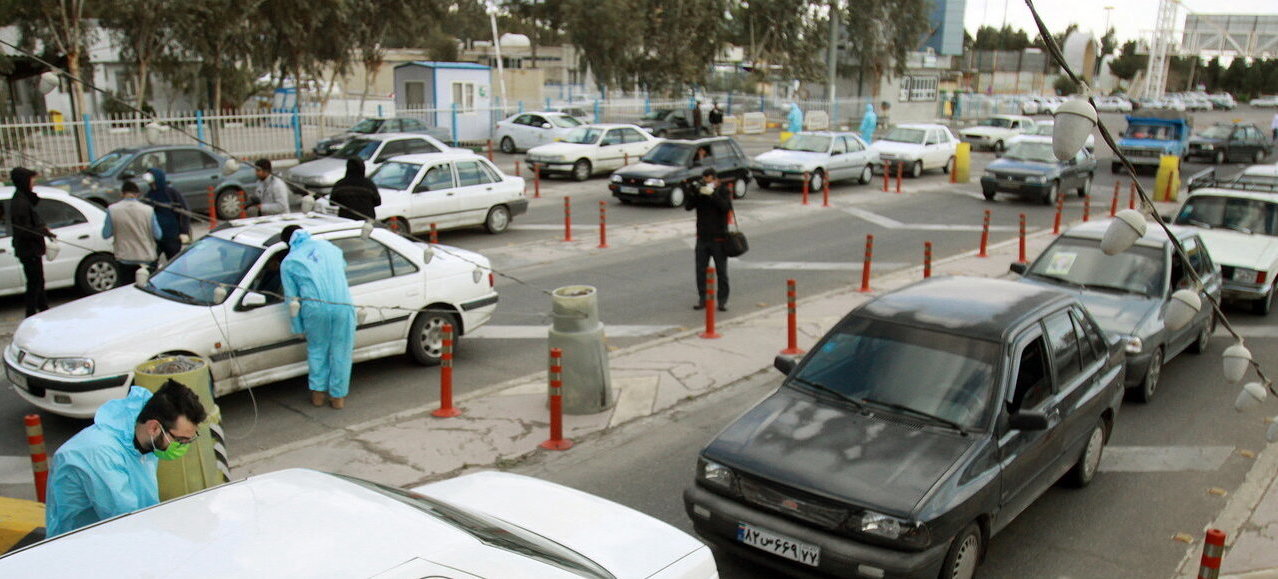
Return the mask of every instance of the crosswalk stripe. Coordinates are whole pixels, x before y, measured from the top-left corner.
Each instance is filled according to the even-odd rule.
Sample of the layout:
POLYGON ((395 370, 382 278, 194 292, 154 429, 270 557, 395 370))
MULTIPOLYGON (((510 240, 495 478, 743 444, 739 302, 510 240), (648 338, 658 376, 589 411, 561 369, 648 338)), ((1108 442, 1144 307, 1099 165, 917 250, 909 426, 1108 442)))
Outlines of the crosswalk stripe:
POLYGON ((1230 446, 1109 446, 1104 449, 1100 470, 1110 472, 1148 473, 1159 472, 1177 472, 1198 471, 1209 472, 1219 470, 1236 449, 1230 446))
MULTIPOLYGON (((982 231, 982 225, 920 224, 904 223, 888 217, 863 209, 855 207, 842 207, 841 209, 845 212, 886 229, 901 229, 927 231, 982 231)), ((991 226, 990 231, 1017 231, 1020 226, 991 226)))
MULTIPOLYGON (((536 326, 518 325, 486 325, 467 335, 466 339, 543 339, 547 337, 550 326, 549 324, 536 326)), ((646 325, 604 325, 605 336, 612 338, 625 338, 650 336, 660 334, 678 329, 678 326, 646 325)))
MULTIPOLYGON (((1278 327, 1265 325, 1267 326, 1234 326, 1234 328, 1243 338, 1278 338, 1278 327)), ((1226 331, 1222 328, 1217 331, 1217 335, 1228 335, 1226 331)))
MULTIPOLYGON (((861 271, 863 262, 811 262, 789 261, 742 261, 733 261, 732 269, 763 270, 828 271, 861 271)), ((873 267, 883 270, 899 269, 913 264, 893 262, 874 262, 873 267)))

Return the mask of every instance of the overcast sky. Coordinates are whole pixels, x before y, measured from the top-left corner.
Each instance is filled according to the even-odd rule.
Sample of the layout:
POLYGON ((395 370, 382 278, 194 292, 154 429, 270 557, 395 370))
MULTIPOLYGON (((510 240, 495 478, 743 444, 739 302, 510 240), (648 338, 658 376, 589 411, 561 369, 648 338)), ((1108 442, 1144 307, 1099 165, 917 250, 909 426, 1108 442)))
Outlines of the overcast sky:
MULTIPOLYGON (((1110 23, 1119 38, 1124 40, 1147 36, 1154 26, 1159 0, 1035 0, 1035 6, 1050 31, 1055 32, 1063 31, 1070 23, 1078 23, 1082 29, 1091 29, 1099 36, 1103 34, 1106 23, 1107 6, 1114 7, 1110 16, 1110 23)), ((1033 39, 1036 29, 1032 16, 1024 0, 967 0, 965 20, 965 28, 972 34, 982 25, 1001 27, 1006 13, 1006 23, 1013 27, 1026 30, 1033 39)), ((1183 26, 1186 8, 1197 13, 1278 14, 1278 0, 1183 0, 1178 26, 1183 26)))

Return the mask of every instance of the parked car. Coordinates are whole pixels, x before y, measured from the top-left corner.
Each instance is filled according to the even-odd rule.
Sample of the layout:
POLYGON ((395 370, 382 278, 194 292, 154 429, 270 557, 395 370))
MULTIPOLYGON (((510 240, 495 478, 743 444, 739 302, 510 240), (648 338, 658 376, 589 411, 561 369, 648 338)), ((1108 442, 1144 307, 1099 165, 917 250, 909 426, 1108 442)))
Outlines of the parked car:
MULTIPOLYGON (((1113 256, 1105 255, 1099 247, 1111 220, 1086 222, 1068 230, 1029 265, 1013 263, 1012 271, 1023 275, 1021 282, 1054 287, 1077 294, 1104 331, 1121 340, 1126 354, 1126 387, 1140 402, 1149 402, 1155 394, 1163 366, 1184 350, 1199 354, 1206 351, 1215 328, 1211 307, 1203 307, 1185 327, 1173 332, 1164 325, 1164 317, 1171 294, 1179 289, 1194 286, 1166 233, 1159 227, 1150 227, 1132 248, 1113 256)), ((1196 230, 1172 226, 1173 234, 1184 249, 1195 272, 1202 282, 1199 292, 1203 305, 1211 298, 1219 300, 1221 292, 1220 267, 1216 266, 1196 230)))
POLYGON ((966 128, 959 131, 960 139, 971 144, 974 149, 984 148, 997 152, 1003 151, 1010 140, 1014 137, 1029 131, 1035 126, 1035 121, 1029 117, 1017 115, 994 115, 978 122, 976 126, 966 128))
POLYGON ((539 166, 542 174, 565 174, 578 181, 583 181, 600 172, 609 172, 625 166, 630 159, 639 159, 661 141, 637 126, 625 124, 593 124, 575 128, 559 141, 534 147, 527 152, 525 160, 530 171, 539 166))
POLYGON ((685 188, 689 181, 701 179, 702 170, 713 166, 721 180, 730 183, 735 199, 747 196, 750 171, 750 160, 732 137, 713 137, 694 141, 672 140, 660 142, 636 163, 617 170, 610 177, 609 190, 623 203, 639 202, 663 204, 673 207, 683 206, 688 192, 685 188))
POLYGON ((1226 188, 1239 188, 1278 193, 1278 164, 1263 164, 1247 167, 1228 184, 1226 188))
POLYGON ((385 133, 412 133, 428 135, 440 141, 449 141, 452 137, 448 129, 441 127, 432 127, 419 119, 408 117, 375 117, 363 119, 341 133, 319 140, 313 149, 318 156, 327 156, 337 151, 353 138, 385 133))
POLYGON ((703 116, 704 123, 699 133, 694 126, 690 118, 690 110, 684 109, 657 109, 645 113, 636 124, 659 138, 688 138, 695 139, 710 135, 710 128, 707 118, 703 116))
POLYGON ((1044 204, 1057 204, 1068 191, 1075 191, 1081 198, 1090 192, 1097 164, 1090 152, 1084 147, 1072 158, 1066 161, 1058 161, 1054 154, 1050 137, 1025 137, 1006 151, 1004 155, 988 165, 981 179, 982 192, 986 200, 993 201, 998 193, 1010 193, 1040 201, 1044 204))
MULTIPOLYGON (((1008 147, 1029 137, 1052 137, 1055 124, 1054 120, 1044 120, 1042 121, 1037 121, 1034 128, 1024 133, 1009 140, 1007 144, 1008 147)), ((1090 152, 1094 152, 1095 148, 1095 134, 1088 134, 1084 147, 1090 152)))
POLYGON ((575 128, 583 124, 576 118, 563 112, 528 112, 514 115, 496 123, 494 137, 503 153, 512 154, 521 150, 527 150, 537 146, 554 142, 564 137, 575 128))
POLYGON ((1266 107, 1278 107, 1278 95, 1267 95, 1255 98, 1254 98, 1249 101, 1249 105, 1253 107, 1265 108, 1266 107))
POLYGON ((353 302, 362 307, 353 358, 358 362, 405 352, 421 364, 438 364, 442 350, 441 326, 451 322, 460 337, 490 321, 497 299, 488 259, 476 253, 446 246, 419 244, 379 227, 364 238, 359 222, 323 215, 288 214, 232 221, 208 233, 154 273, 145 284, 125 286, 61 305, 23 320, 3 354, 8 377, 20 397, 46 411, 77 418, 91 418, 102 402, 126 396, 136 365, 163 354, 177 353, 200 357, 211 365, 215 396, 307 374, 305 343, 291 331, 288 307, 280 296, 279 278, 268 266, 285 247, 278 235, 286 225, 297 224, 318 238, 330 240, 343 250, 353 302), (433 246, 433 259, 427 260, 426 251, 433 246))
POLYGON ((762 189, 774 183, 802 184, 806 175, 811 191, 820 191, 828 177, 830 182, 855 178, 861 185, 869 183, 873 175, 872 168, 878 157, 857 134, 849 132, 799 132, 773 150, 762 153, 754 158, 752 168, 753 177, 762 189))
POLYGON ((873 142, 869 148, 878 156, 876 165, 881 168, 893 168, 897 165, 904 164, 908 175, 914 178, 920 177, 925 170, 938 168, 947 173, 952 165, 959 142, 945 125, 933 124, 901 124, 893 127, 887 134, 873 142))
POLYGON ((1133 108, 1132 102, 1122 97, 1114 96, 1103 96, 1094 98, 1097 111, 1102 112, 1131 112, 1133 108))
MULTIPOLYGON (((524 178, 506 175, 484 157, 467 153, 431 153, 400 156, 383 164, 370 178, 380 191, 381 203, 375 210, 377 219, 393 231, 401 234, 424 233, 434 224, 438 230, 482 226, 490 233, 501 233, 508 229, 513 216, 526 214, 529 202, 524 193, 524 178)), ((322 199, 316 202, 317 211, 336 215, 339 209, 322 199)))
POLYGON ((1039 113, 1042 105, 1042 97, 1028 96, 1023 98, 1019 99, 1020 110, 1022 115, 1033 115, 1039 113))
POLYGON ((596 496, 550 482, 510 473, 480 472, 404 490, 352 477, 301 469, 284 469, 228 483, 111 519, 20 549, 0 558, 0 574, 9 577, 61 576, 142 577, 168 574, 179 566, 187 577, 299 576, 303 577, 619 577, 710 579, 718 575, 711 551, 694 537, 640 512, 596 496), (147 536, 148 556, 140 557, 135 553, 139 536, 147 536))
POLYGON ((1248 303, 1256 314, 1267 315, 1272 308, 1275 290, 1275 278, 1278 274, 1278 197, 1271 192, 1261 192, 1210 187, 1194 190, 1176 214, 1174 224, 1196 227, 1215 262, 1221 265, 1223 280, 1222 297, 1226 300, 1248 303))
POLYGON ((119 186, 126 180, 137 180, 150 168, 164 169, 169 184, 184 196, 189 208, 193 211, 207 214, 209 207, 209 186, 213 187, 219 220, 237 217, 240 210, 240 196, 244 191, 253 190, 257 182, 253 169, 248 163, 239 163, 236 171, 228 176, 222 172, 230 158, 203 148, 191 146, 149 146, 137 148, 120 148, 100 157, 82 171, 75 174, 48 180, 41 184, 61 189, 75 196, 105 207, 120 199, 119 186))
POLYGON ((787 376, 779 388, 724 429, 700 452, 694 485, 684 491, 685 510, 698 534, 727 553, 745 556, 787 575, 834 575, 850 577, 972 578, 991 539, 1063 475, 1080 487, 1093 480, 1123 395, 1122 348, 1108 339, 1076 296, 1055 289, 995 279, 933 277, 871 300, 841 319, 799 363, 780 355, 774 365, 787 376))
POLYGON ((353 138, 330 156, 302 163, 287 170, 286 177, 293 184, 302 186, 310 192, 327 195, 337 181, 345 176, 348 159, 356 158, 363 161, 366 175, 370 174, 386 161, 399 155, 450 151, 473 154, 471 150, 451 147, 429 135, 405 133, 382 133, 353 138))
MULTIPOLYGON (((43 265, 46 290, 74 286, 83 294, 89 295, 115 288, 119 277, 113 255, 113 242, 101 236, 106 212, 97 205, 61 190, 37 185, 34 190, 41 199, 34 207, 37 213, 58 238, 70 242, 59 244, 60 249, 55 259, 43 265)), ((14 254, 9 220, 0 218, 0 295, 17 295, 25 292, 25 279, 22 266, 14 254)), ((16 189, 10 186, 0 186, 0 208, 4 215, 9 215, 9 203, 16 189)))
POLYGON ((1237 103, 1233 95, 1228 93, 1216 93, 1218 94, 1213 94, 1208 97, 1212 103, 1215 110, 1235 110, 1237 103))
POLYGON ((1239 161, 1260 164, 1272 151, 1270 139, 1253 123, 1219 123, 1190 138, 1187 154, 1188 159, 1207 159, 1218 165, 1231 161, 1239 161))

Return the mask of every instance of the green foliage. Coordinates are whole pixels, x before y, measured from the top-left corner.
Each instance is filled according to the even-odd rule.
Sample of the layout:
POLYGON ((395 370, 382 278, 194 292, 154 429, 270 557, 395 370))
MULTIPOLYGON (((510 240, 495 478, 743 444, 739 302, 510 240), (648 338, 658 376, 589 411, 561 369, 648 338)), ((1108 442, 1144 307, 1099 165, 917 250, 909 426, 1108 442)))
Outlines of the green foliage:
MULTIPOLYGON (((932 32, 930 21, 932 6, 928 0, 849 0, 843 18, 848 34, 846 57, 856 63, 851 69, 864 74, 867 79, 877 80, 886 75, 897 76, 905 73, 908 55, 919 49, 932 32)), ((873 82, 872 86, 879 87, 879 82, 873 82)))
POLYGON ((971 48, 978 50, 1004 50, 1019 51, 1032 46, 1029 36, 1024 30, 1014 29, 1009 25, 999 28, 984 25, 978 28, 976 37, 972 40, 971 48))
POLYGON ((1124 81, 1131 81, 1137 73, 1146 69, 1149 57, 1145 54, 1137 54, 1137 43, 1132 39, 1123 44, 1118 57, 1110 61, 1109 66, 1111 73, 1116 77, 1124 81))
POLYGON ((1053 83, 1053 87, 1057 95, 1064 96, 1074 95, 1080 93, 1080 86, 1066 75, 1061 75, 1056 77, 1053 83))
POLYGON ((788 79, 817 80, 824 78, 826 71, 825 61, 829 31, 829 18, 819 10, 820 4, 804 0, 752 0, 738 4, 732 10, 732 25, 729 32, 729 42, 744 48, 746 59, 754 64, 757 80, 765 80, 770 66, 778 66, 781 76, 788 79))

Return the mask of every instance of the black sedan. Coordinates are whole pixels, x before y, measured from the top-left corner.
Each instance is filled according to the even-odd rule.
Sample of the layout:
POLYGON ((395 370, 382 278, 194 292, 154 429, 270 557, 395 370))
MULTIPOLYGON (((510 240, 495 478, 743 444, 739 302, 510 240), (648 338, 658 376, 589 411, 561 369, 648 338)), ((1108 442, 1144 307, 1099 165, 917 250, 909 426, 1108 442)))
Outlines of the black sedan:
POLYGON ((691 111, 682 109, 657 109, 644 114, 636 124, 659 138, 698 138, 710 135, 708 122, 699 128, 695 127, 690 118, 691 111))
POLYGON ((1191 159, 1205 159, 1217 164, 1228 162, 1242 162, 1260 164, 1270 154, 1272 146, 1268 137, 1254 124, 1228 123, 1219 123, 1190 138, 1187 157, 1191 159))
POLYGON ((1003 280, 951 277, 926 280, 867 302, 840 321, 797 366, 791 358, 778 357, 776 367, 789 375, 778 390, 724 429, 700 454, 694 485, 684 492, 685 508, 697 533, 725 551, 776 568, 787 575, 822 574, 861 577, 972 577, 988 541, 1064 474, 1081 487, 1094 477, 1123 394, 1123 355, 1117 344, 1111 344, 1077 298, 1058 290, 1003 280))
POLYGON ((687 197, 689 183, 700 179, 705 168, 714 168, 720 180, 732 188, 734 198, 740 199, 746 196, 749 182, 750 160, 732 137, 714 137, 692 141, 665 141, 658 144, 641 157, 640 162, 620 168, 611 175, 609 189, 622 203, 653 203, 678 207, 683 205, 687 197))
POLYGON ((1023 137, 1013 143, 1002 157, 988 165, 981 179, 982 191, 986 200, 993 201, 997 193, 1009 193, 1030 198, 1049 205, 1061 201, 1066 191, 1076 191, 1081 198, 1090 192, 1097 164, 1091 153, 1084 148, 1068 161, 1058 161, 1053 153, 1051 137, 1023 137))

